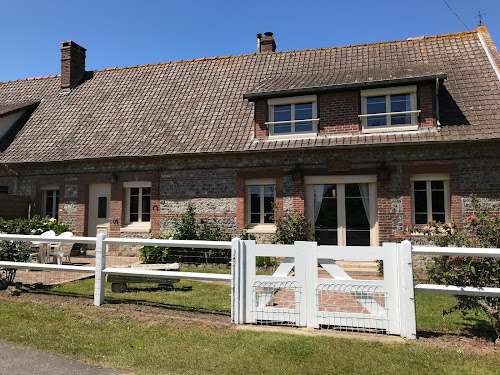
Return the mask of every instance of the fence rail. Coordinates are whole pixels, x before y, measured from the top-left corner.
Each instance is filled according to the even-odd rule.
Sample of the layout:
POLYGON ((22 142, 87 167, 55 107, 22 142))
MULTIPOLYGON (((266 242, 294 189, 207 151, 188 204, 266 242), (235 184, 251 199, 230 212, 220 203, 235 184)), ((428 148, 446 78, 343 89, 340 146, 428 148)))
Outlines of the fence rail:
MULTIPOLYGON (((430 284, 416 284, 414 287, 415 290, 426 293, 448 294, 455 295, 493 297, 500 297, 500 288, 448 285, 430 284)), ((427 247, 417 246, 412 248, 412 254, 423 255, 463 256, 466 257, 479 257, 500 258, 500 249, 488 248, 472 248, 450 247, 427 247)))
POLYGON ((104 303, 104 287, 106 275, 141 276, 169 279, 186 279, 208 281, 232 281, 232 274, 226 274, 187 272, 152 270, 146 270, 126 268, 105 267, 106 245, 120 245, 153 246, 207 249, 232 249, 232 241, 200 241, 178 240, 142 239, 106 238, 104 234, 99 234, 95 237, 79 237, 75 236, 69 237, 9 234, 0 234, 0 241, 4 240, 46 243, 72 243, 95 244, 96 252, 95 267, 33 263, 27 262, 20 262, 0 261, 0 268, 21 269, 90 273, 95 275, 94 296, 94 305, 99 306, 104 303))

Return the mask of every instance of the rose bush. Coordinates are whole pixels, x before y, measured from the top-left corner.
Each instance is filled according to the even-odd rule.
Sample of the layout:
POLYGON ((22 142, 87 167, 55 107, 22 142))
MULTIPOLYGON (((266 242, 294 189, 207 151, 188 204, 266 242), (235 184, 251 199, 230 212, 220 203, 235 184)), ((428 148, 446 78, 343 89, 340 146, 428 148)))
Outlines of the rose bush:
MULTIPOLYGON (((459 229, 455 223, 443 223, 433 222, 422 228, 413 228, 413 230, 424 234, 429 241, 437 246, 450 247, 500 248, 500 217, 482 209, 476 196, 471 196, 474 214, 467 218, 463 229, 459 229)), ((440 256, 434 258, 428 269, 429 278, 438 284, 479 287, 491 287, 500 288, 500 258, 468 257, 461 256, 457 257, 440 256)), ((487 314, 498 337, 500 338, 500 297, 484 297, 456 296, 457 304, 450 309, 443 312, 445 315, 455 311, 461 311, 463 315, 475 310, 482 310, 487 314)))

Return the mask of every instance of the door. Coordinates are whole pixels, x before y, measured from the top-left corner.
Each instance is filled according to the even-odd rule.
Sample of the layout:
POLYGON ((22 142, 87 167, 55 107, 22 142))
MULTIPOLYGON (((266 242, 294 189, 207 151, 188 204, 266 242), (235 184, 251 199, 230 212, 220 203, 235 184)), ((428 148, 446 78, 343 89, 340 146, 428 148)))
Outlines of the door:
POLYGON ((110 222, 110 206, 111 184, 91 184, 89 188, 89 218, 88 235, 93 238, 98 233, 108 234, 110 222))
POLYGON ((307 199, 308 215, 311 221, 316 240, 321 245, 358 246, 378 246, 377 230, 376 183, 366 178, 360 178, 360 182, 355 182, 356 178, 337 178, 333 177, 317 178, 311 179, 311 182, 322 182, 307 184, 307 199))

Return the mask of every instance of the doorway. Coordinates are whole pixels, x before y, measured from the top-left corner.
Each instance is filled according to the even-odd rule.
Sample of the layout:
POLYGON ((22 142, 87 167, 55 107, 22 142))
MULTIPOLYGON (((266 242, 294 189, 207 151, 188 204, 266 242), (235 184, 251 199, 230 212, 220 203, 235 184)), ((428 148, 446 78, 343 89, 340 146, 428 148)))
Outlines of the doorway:
POLYGON ((307 213, 312 225, 316 240, 319 245, 362 246, 378 246, 376 192, 376 176, 315 176, 306 178, 307 202, 307 213))
POLYGON ((88 234, 91 238, 97 235, 95 234, 102 233, 108 235, 110 223, 110 206, 111 184, 91 184, 89 187, 89 211, 88 234))

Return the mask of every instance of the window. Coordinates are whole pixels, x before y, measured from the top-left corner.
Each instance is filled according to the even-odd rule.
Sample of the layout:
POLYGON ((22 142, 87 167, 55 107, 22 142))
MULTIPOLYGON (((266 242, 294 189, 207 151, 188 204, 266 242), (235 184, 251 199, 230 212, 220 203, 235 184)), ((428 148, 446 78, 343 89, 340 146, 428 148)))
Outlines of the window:
POLYGON ((372 175, 351 176, 305 176, 306 190, 306 205, 307 215, 310 220, 315 237, 319 245, 362 246, 378 246, 377 200, 376 195, 376 176, 372 175))
POLYGON ((53 185, 47 185, 41 187, 42 199, 41 213, 42 217, 48 217, 58 219, 59 192, 59 186, 53 185))
POLYGON ((134 225, 143 225, 149 227, 150 223, 151 209, 151 182, 125 182, 124 185, 126 189, 126 217, 125 219, 126 223, 134 225))
POLYGON ((415 175, 411 177, 412 193, 412 201, 413 223, 416 225, 424 225, 432 221, 445 222, 450 221, 450 207, 449 184, 449 175, 415 175))
POLYGON ((315 95, 297 97, 270 99, 268 100, 269 110, 269 122, 266 122, 269 128, 269 135, 278 137, 282 136, 302 134, 309 134, 317 132, 317 124, 319 120, 317 117, 317 101, 315 95))
POLYGON ((363 90, 361 94, 362 114, 360 115, 362 126, 363 133, 407 130, 414 130, 418 129, 418 115, 421 110, 417 110, 416 89, 416 85, 409 86, 379 89, 363 90))
POLYGON ((275 202, 275 179, 254 179, 252 180, 246 180, 246 202, 247 222, 250 227, 256 229, 260 226, 269 229, 274 229, 273 215, 274 215, 273 209, 275 202))
POLYGON ((0 186, 0 194, 8 194, 8 186, 0 186))

